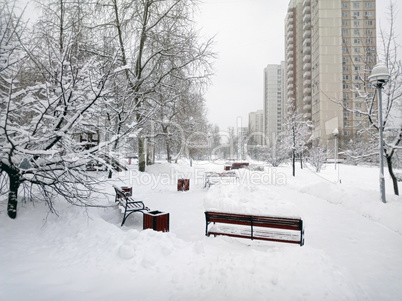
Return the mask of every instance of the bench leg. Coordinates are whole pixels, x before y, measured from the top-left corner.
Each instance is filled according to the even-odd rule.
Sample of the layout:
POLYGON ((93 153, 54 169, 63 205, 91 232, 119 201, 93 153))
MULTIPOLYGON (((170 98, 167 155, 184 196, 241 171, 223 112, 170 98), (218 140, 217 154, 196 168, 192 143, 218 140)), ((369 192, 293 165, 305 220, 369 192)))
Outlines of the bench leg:
POLYGON ((123 226, 127 218, 127 217, 128 216, 124 215, 121 225, 121 228, 123 226))

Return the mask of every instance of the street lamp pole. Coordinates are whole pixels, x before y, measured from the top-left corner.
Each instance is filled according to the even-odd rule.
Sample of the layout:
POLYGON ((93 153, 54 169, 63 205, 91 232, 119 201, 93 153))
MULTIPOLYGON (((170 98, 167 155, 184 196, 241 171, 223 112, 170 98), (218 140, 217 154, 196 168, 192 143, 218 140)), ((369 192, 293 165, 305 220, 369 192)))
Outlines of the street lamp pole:
POLYGON ((380 173, 379 177, 380 183, 381 201, 386 204, 385 190, 384 167, 384 154, 383 131, 382 108, 382 90, 389 80, 390 76, 388 69, 384 63, 378 63, 373 69, 371 74, 368 78, 371 84, 377 88, 378 96, 378 117, 379 139, 379 145, 380 151, 379 155, 380 167, 380 173))
POLYGON ((338 137, 339 133, 338 128, 335 128, 333 132, 334 138, 334 162, 335 170, 337 169, 338 153, 338 137))
POLYGON ((378 116, 379 122, 379 143, 380 153, 379 157, 380 163, 380 177, 379 175, 380 185, 381 199, 383 203, 386 203, 385 190, 384 168, 384 152, 383 135, 383 131, 382 110, 382 90, 383 86, 381 85, 377 85, 378 97, 378 107, 379 113, 378 111, 379 118, 378 116))

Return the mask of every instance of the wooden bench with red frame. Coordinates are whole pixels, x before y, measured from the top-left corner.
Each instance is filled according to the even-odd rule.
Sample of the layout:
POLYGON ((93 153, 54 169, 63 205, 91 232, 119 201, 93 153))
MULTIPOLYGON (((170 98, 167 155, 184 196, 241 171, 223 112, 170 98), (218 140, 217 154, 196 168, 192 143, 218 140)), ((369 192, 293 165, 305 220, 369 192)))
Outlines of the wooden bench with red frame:
POLYGON ((302 218, 296 217, 287 217, 271 216, 253 215, 237 214, 221 212, 215 212, 205 211, 206 223, 206 236, 215 235, 213 236, 224 235, 234 237, 280 242, 296 244, 303 246, 304 242, 304 231, 302 218))

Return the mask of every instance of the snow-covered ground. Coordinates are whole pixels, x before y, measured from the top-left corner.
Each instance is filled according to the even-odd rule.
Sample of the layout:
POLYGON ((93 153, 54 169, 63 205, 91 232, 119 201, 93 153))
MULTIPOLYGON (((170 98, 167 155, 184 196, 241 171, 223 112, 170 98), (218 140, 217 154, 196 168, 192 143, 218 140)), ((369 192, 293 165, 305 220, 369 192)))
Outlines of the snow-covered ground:
MULTIPOLYGON (((208 171, 223 171, 223 163, 193 162, 192 168, 187 161, 175 164, 162 163, 147 167, 147 173, 138 173, 134 168, 114 178, 114 184, 133 186, 135 198, 142 201, 153 210, 158 210, 170 213, 170 233, 163 233, 142 229, 142 214, 136 213, 130 216, 124 226, 120 227, 122 215, 116 207, 83 209, 56 202, 57 215, 49 214, 44 204, 20 203, 17 220, 11 220, 6 215, 6 201, 0 201, 0 300, 153 300, 377 300, 402 300, 402 199, 393 195, 390 180, 386 178, 387 204, 381 203, 379 194, 378 167, 356 167, 341 165, 339 171, 329 164, 319 175, 308 169, 298 170, 295 179, 291 175, 290 167, 271 168, 266 166, 264 172, 239 170, 239 184, 214 185, 209 189, 203 189, 203 172, 208 171), (305 223, 305 246, 222 237, 206 237, 204 211, 211 208, 242 213, 300 215, 305 223), (190 178, 190 192, 177 192, 177 179, 182 177, 190 178)), ((99 196, 99 204, 113 205, 113 191, 111 183, 104 183, 105 195, 99 196)))

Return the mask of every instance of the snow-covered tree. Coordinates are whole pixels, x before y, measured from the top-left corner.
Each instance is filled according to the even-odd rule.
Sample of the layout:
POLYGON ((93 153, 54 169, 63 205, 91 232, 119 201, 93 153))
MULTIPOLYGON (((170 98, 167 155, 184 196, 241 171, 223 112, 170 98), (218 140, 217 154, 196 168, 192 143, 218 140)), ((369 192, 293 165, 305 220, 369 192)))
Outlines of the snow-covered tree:
POLYGON ((310 164, 314 167, 316 172, 320 172, 325 163, 327 159, 327 153, 326 149, 323 148, 318 145, 317 146, 313 146, 309 151, 307 161, 308 159, 309 164, 310 164))
POLYGON ((372 145, 376 145, 370 141, 366 141, 365 139, 358 139, 356 140, 350 140, 344 147, 343 155, 345 155, 346 163, 357 165, 363 162, 372 161, 376 153, 372 145))
POLYGON ((294 103, 294 99, 289 99, 287 109, 287 117, 285 125, 284 124, 285 132, 284 130, 285 135, 283 139, 282 138, 282 143, 291 150, 292 162, 292 173, 295 177, 295 164, 296 158, 298 155, 302 166, 302 160, 303 154, 308 148, 308 144, 311 140, 311 122, 304 120, 303 115, 297 112, 294 103))
MULTIPOLYGON (((178 81, 197 79, 199 80, 206 79, 210 73, 209 59, 212 55, 210 50, 211 41, 201 42, 192 22, 192 11, 197 1, 191 0, 169 0, 165 1, 155 0, 135 1, 99 0, 96 7, 101 15, 97 26, 108 31, 109 42, 114 46, 118 54, 124 84, 127 88, 126 98, 129 103, 128 107, 136 109, 134 113, 121 111, 119 118, 124 119, 134 116, 138 124, 144 122, 153 115, 161 101, 160 86, 166 84, 166 77, 177 77, 178 81)), ((145 171, 145 158, 144 139, 147 129, 137 132, 138 141, 139 171, 145 171)), ((162 99, 162 104, 176 99, 169 94, 168 99, 162 99)))
POLYGON ((110 92, 106 86, 114 68, 113 61, 106 60, 89 49, 82 49, 84 45, 90 48, 90 44, 83 43, 83 38, 72 24, 76 24, 77 19, 69 19, 65 13, 66 3, 60 1, 47 11, 30 35, 23 36, 21 27, 13 13, 1 7, 1 61, 6 63, 2 68, 2 85, 0 127, 0 166, 1 176, 8 178, 8 215, 15 219, 19 187, 24 184, 31 200, 37 198, 46 201, 52 211, 54 199, 59 196, 74 204, 85 206, 91 205, 88 197, 96 183, 87 173, 85 167, 90 160, 97 159, 96 154, 102 146, 78 141, 77 135, 90 131, 89 127, 93 126, 95 130, 101 114, 103 100, 110 92))

